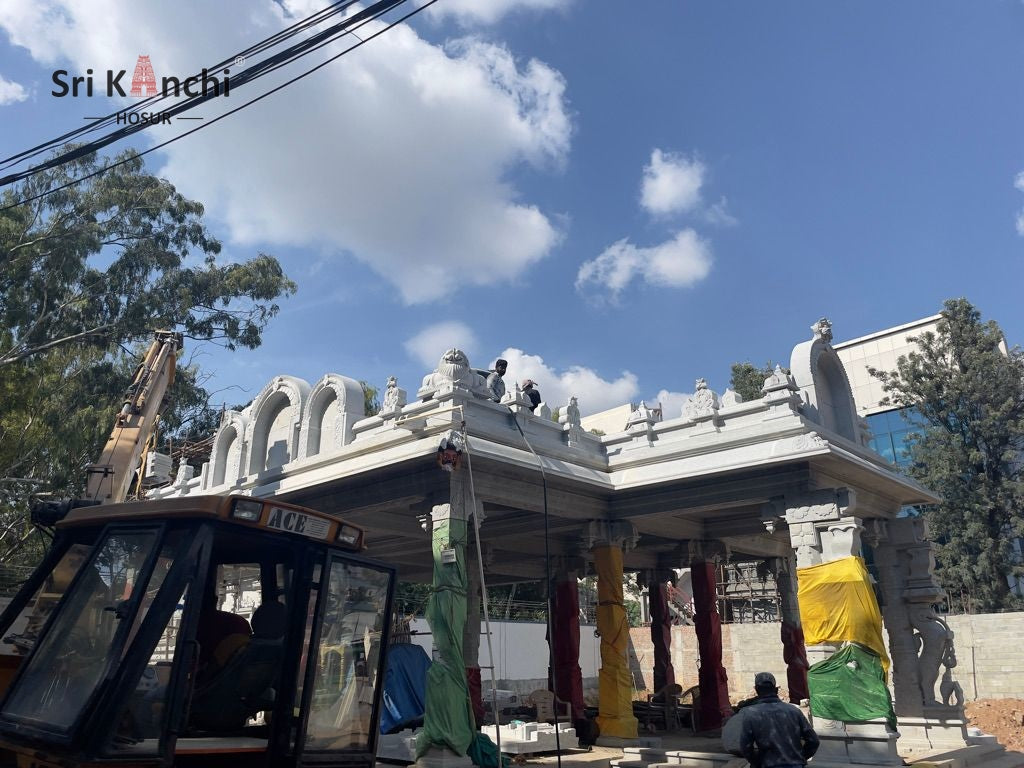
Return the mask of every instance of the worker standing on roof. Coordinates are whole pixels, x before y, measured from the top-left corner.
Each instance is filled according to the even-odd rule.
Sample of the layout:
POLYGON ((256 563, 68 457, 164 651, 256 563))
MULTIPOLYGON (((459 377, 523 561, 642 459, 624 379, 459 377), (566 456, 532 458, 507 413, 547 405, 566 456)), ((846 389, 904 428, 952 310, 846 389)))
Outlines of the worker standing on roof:
POLYGON ((536 386, 535 382, 531 379, 526 379, 522 385, 522 391, 525 397, 529 400, 531 404, 529 408, 531 412, 535 411, 537 407, 541 402, 541 396, 536 386))
POLYGON ((506 360, 500 358, 495 361, 493 369, 486 379, 486 386, 490 393, 490 399, 496 402, 500 402, 505 393, 505 387, 503 381, 503 377, 506 373, 508 364, 506 360))
POLYGON ((752 768, 801 768, 807 765, 807 760, 815 754, 819 745, 819 738, 798 707, 780 700, 775 678, 771 673, 761 672, 756 675, 754 685, 759 700, 744 713, 742 733, 740 740, 740 749, 752 768))

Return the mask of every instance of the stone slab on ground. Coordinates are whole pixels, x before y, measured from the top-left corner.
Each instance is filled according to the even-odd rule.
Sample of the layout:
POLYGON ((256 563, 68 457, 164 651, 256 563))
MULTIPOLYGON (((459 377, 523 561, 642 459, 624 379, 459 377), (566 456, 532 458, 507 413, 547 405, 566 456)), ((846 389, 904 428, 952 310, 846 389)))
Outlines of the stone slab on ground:
POLYGON ((397 733, 379 735, 376 754, 378 759, 400 763, 415 763, 416 729, 408 729, 397 733))
POLYGON ((624 750, 628 748, 652 748, 656 749, 661 747, 662 741, 659 737, 642 737, 630 738, 608 737, 601 736, 596 741, 596 745, 604 747, 615 748, 624 750))
POLYGON ((579 742, 574 728, 568 723, 558 723, 556 737, 556 726, 548 723, 527 722, 517 725, 495 726, 485 726, 480 730, 498 745, 502 754, 529 754, 579 748, 579 742))

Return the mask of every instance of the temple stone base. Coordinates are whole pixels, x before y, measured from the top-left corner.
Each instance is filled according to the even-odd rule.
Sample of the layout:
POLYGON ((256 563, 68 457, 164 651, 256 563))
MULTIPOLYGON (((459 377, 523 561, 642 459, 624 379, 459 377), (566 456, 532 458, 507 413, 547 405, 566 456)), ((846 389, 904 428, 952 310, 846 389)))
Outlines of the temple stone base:
POLYGON ((657 737, 642 737, 630 738, 608 737, 600 736, 595 743, 598 746, 621 749, 640 747, 657 749, 661 747, 662 740, 657 737))
POLYGON ((417 768, 472 768, 473 763, 470 757, 466 756, 461 756, 450 750, 445 748, 438 748, 432 747, 428 752, 416 761, 413 765, 417 768))
POLYGON ((900 766, 904 764, 897 750, 898 733, 889 730, 884 720, 850 723, 815 718, 813 725, 821 741, 821 745, 815 757, 815 762, 820 763, 850 765, 889 765, 900 766))
POLYGON ((966 721, 961 716, 953 718, 926 717, 900 717, 898 724, 899 732, 901 737, 899 743, 900 749, 903 753, 929 751, 937 749, 956 749, 969 746, 966 721))

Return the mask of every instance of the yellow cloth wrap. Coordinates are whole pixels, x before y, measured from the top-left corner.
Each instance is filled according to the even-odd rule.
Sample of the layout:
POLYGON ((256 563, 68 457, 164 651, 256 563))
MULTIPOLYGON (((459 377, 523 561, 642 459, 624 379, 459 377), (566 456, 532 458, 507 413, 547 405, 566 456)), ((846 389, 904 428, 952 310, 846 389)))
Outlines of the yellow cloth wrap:
POLYGON ((860 557, 853 556, 826 563, 797 569, 799 608, 806 646, 829 642, 855 641, 879 654, 884 672, 888 675, 889 661, 882 635, 882 617, 863 561, 860 557))
POLYGON ((594 559, 598 580, 597 628, 600 634, 601 667, 599 671, 599 712, 597 720, 602 736, 622 738, 637 738, 638 724, 632 710, 632 679, 627 660, 629 637, 628 622, 623 602, 623 564, 622 549, 617 546, 598 546, 593 549, 594 559))

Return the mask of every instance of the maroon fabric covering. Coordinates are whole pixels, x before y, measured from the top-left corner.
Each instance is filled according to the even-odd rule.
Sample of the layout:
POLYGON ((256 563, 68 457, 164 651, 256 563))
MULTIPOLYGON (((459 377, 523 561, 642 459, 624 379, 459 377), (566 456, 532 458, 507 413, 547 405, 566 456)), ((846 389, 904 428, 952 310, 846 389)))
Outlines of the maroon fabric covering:
POLYGON ((784 620, 781 626, 781 636, 784 660, 787 665, 787 679, 790 701, 798 705, 802 699, 809 699, 809 692, 807 678, 809 663, 807 658, 802 628, 784 620))
POLYGON ((659 691, 667 685, 675 683, 674 670, 670 654, 672 621, 668 606, 668 585, 664 582, 651 584, 650 589, 651 638, 653 645, 654 660, 653 673, 653 683, 655 692, 659 691))
POLYGON ((578 586, 576 578, 556 581, 553 592, 552 621, 553 638, 551 640, 554 669, 549 671, 549 678, 553 683, 557 698, 570 704, 572 721, 584 718, 584 708, 582 676, 579 660, 580 635, 578 586))
POLYGON ((720 728, 723 722, 732 712, 728 696, 728 681, 726 671, 722 664, 722 645, 721 622, 717 609, 715 567, 713 563, 693 563, 691 569, 695 614, 694 619, 699 652, 700 666, 698 678, 700 689, 700 707, 698 717, 701 730, 720 728))
POLYGON ((481 669, 478 667, 466 667, 465 669, 470 700, 476 725, 478 728, 482 725, 486 713, 482 699, 481 678, 481 669))

